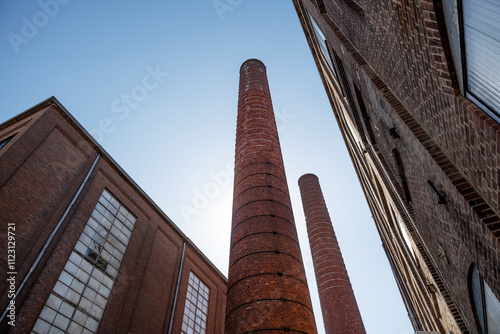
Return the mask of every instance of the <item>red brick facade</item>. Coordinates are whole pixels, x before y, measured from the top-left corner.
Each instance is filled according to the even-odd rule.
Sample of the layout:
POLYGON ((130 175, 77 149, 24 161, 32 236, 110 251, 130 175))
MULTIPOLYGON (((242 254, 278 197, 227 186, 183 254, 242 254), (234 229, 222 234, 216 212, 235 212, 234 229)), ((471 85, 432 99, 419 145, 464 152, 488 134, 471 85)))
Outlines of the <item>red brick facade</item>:
POLYGON ((0 325, 0 332, 29 333, 37 320, 51 292, 104 189, 113 194, 137 219, 98 328, 98 333, 167 333, 170 326, 172 334, 181 332, 189 273, 193 272, 210 290, 206 333, 223 333, 227 280, 214 266, 127 175, 53 97, 32 108, 0 126, 0 140, 16 134, 0 151, 0 217, 3 231, 1 235, 0 307, 3 313, 11 299, 7 297, 5 248, 7 223, 14 223, 16 231, 16 289, 21 284, 59 221, 61 225, 16 300, 16 312, 15 327, 9 326, 6 319, 0 325), (99 158, 88 179, 64 219, 63 216, 99 153, 99 158), (182 270, 178 287, 177 282, 182 261, 182 270))
POLYGON ((447 26, 443 16, 443 1, 293 0, 345 142, 358 175, 415 330, 430 330, 442 333, 480 333, 471 290, 471 268, 475 267, 496 298, 500 299, 500 195, 499 188, 500 127, 486 108, 482 109, 473 103, 458 82, 456 67, 461 61, 451 57, 447 26), (323 42, 317 37, 312 19, 324 35, 323 42))
POLYGON ((366 334, 349 278, 326 205, 317 176, 312 174, 305 174, 299 180, 299 184, 306 221, 308 234, 322 311, 325 329, 325 333, 330 334, 342 333, 361 334, 366 334))
POLYGON ((265 66, 259 60, 251 59, 241 65, 240 78, 236 146, 235 173, 232 230, 227 299, 226 334, 239 333, 260 332, 277 333, 286 331, 305 333, 316 333, 315 323, 292 211, 280 147, 267 80, 265 66))

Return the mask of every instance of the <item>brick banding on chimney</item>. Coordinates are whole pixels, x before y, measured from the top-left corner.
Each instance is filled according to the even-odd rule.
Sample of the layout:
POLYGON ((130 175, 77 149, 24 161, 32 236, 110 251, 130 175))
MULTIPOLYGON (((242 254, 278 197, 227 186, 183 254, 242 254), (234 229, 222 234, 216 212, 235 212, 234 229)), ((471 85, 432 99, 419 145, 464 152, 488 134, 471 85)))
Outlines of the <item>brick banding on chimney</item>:
POLYGON ((353 334, 366 334, 366 333, 340 250, 322 192, 320 187, 318 178, 312 174, 305 174, 299 179, 299 183, 306 220, 309 239, 324 322, 326 334, 348 333, 353 334))
POLYGON ((265 65, 258 60, 250 59, 241 65, 237 125, 232 228, 225 333, 282 332, 285 328, 290 332, 314 334, 316 329, 305 272, 297 236, 276 125, 268 86, 265 65))

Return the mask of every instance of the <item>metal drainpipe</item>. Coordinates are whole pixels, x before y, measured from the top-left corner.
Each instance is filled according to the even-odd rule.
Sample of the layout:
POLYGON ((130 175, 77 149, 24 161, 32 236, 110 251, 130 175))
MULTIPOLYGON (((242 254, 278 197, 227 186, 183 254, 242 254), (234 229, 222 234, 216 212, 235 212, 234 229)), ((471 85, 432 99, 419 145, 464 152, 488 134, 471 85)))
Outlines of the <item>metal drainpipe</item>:
POLYGON ((172 311, 169 325, 168 334, 171 334, 173 321, 176 304, 178 295, 178 293, 180 282, 182 271, 183 263, 184 259, 186 242, 184 242, 183 245, 181 260, 178 277, 176 285, 176 289, 174 299, 172 311))
MULTIPOLYGON (((61 218, 50 235, 44 246, 38 255, 35 261, 21 284, 17 290, 14 296, 10 301, 9 304, 16 300, 17 297, 27 281, 37 266, 39 262, 52 240, 54 236, 57 232, 73 205, 76 201, 81 191, 88 180, 91 174, 101 155, 100 152, 96 158, 85 178, 79 188, 77 192, 61 218)), ((2 323, 6 316, 9 310, 7 306, 0 319, 0 323, 2 323)))

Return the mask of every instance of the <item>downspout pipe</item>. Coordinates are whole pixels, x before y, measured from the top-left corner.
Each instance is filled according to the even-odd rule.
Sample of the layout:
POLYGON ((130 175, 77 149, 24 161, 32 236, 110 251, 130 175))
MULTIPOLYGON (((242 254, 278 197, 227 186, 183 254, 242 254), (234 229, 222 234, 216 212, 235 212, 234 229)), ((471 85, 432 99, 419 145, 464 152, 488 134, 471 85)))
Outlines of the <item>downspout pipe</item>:
MULTIPOLYGON (((10 300, 9 305, 16 300, 19 294, 29 278, 36 268, 55 235, 60 227, 67 216, 72 207, 78 198, 82 190, 89 178, 101 155, 100 152, 96 158, 86 176, 75 195, 57 224, 50 235, 29 271, 28 273, 17 290, 13 298, 10 300)), ((0 319, 0 323, 2 323, 6 316, 9 310, 7 306, 0 319)))
POLYGON ((182 252, 180 266, 177 280, 175 293, 173 305, 170 320, 168 332, 168 334, 171 334, 172 330, 173 321, 175 310, 178 294, 180 282, 182 271, 185 253, 185 250, 186 242, 184 242, 182 252))

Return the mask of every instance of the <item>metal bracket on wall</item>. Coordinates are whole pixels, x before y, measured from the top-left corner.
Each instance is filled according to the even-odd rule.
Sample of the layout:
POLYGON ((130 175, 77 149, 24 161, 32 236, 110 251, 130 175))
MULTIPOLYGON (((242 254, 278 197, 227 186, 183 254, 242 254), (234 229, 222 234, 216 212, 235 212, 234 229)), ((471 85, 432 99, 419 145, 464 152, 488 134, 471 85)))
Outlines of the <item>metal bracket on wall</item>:
POLYGON ((441 193, 435 186, 431 180, 428 180, 427 182, 433 190, 438 196, 439 200, 438 199, 438 204, 446 204, 447 202, 447 200, 446 195, 441 193))

